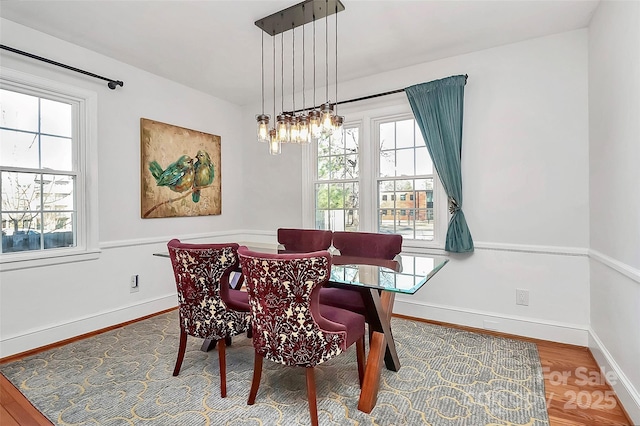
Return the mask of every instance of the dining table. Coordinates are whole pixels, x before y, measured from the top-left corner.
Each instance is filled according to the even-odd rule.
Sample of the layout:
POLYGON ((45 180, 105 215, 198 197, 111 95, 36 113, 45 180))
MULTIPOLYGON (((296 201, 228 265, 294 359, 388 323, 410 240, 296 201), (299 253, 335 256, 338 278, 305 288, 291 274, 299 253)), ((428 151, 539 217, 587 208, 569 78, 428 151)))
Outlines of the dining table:
MULTIPOLYGON (((362 384, 358 407, 360 411, 368 413, 375 407, 380 387, 383 362, 387 369, 395 372, 399 371, 401 366, 391 328, 391 317, 396 294, 413 296, 439 271, 448 263, 449 259, 445 256, 422 254, 403 254, 391 260, 352 256, 345 256, 332 254, 330 276, 327 285, 358 291, 361 295, 365 306, 365 316, 370 328, 369 352, 367 356, 364 379, 362 384)), ((232 286, 241 285, 240 268, 230 282, 232 286)), ((208 350, 214 346, 205 340, 201 350, 208 350)), ((168 253, 154 253, 155 256, 169 257, 168 253)))

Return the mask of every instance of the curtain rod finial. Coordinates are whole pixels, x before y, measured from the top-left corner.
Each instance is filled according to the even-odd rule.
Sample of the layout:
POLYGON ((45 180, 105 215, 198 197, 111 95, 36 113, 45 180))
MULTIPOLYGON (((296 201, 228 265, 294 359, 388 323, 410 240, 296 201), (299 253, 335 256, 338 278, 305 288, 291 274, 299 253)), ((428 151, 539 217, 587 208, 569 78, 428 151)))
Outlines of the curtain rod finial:
POLYGON ((117 86, 123 87, 124 82, 119 80, 115 81, 112 80, 108 82, 108 87, 113 90, 116 89, 117 86))

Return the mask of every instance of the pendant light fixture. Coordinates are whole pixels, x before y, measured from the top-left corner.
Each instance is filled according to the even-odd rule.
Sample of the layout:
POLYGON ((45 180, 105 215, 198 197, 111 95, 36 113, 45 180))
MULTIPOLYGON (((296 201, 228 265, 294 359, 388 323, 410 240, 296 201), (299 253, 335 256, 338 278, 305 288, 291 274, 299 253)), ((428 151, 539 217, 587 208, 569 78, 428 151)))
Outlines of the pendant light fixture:
POLYGON ((261 81, 262 113, 256 117, 258 125, 257 132, 257 140, 260 142, 267 142, 269 139, 269 121, 270 117, 265 114, 264 103, 264 33, 263 31, 261 42, 261 54, 262 58, 261 63, 261 81))
POLYGON ((273 38, 273 58, 274 108, 273 117, 276 117, 273 128, 269 129, 270 117, 264 113, 264 40, 262 46, 262 113, 257 116, 258 128, 258 141, 269 141, 271 154, 280 153, 281 143, 293 143, 304 144, 322 137, 330 137, 339 129, 343 121, 343 117, 338 116, 334 109, 337 103, 337 42, 337 14, 345 9, 340 0, 306 0, 301 3, 282 10, 259 20, 254 23, 273 38), (316 28, 315 20, 325 19, 325 101, 319 108, 315 106, 316 98, 316 28), (313 26, 313 107, 307 108, 305 96, 306 88, 305 72, 306 64, 306 57, 305 53, 306 43, 304 26, 311 22, 313 26), (284 32, 292 32, 291 42, 292 58, 292 82, 291 92, 292 111, 284 111, 284 32), (336 79, 335 93, 336 98, 332 103, 329 98, 329 33, 328 16, 336 13, 335 37, 336 79), (302 26, 302 91, 303 97, 301 110, 296 110, 295 94, 296 88, 296 51, 295 28, 302 26), (275 37, 280 33, 281 55, 280 62, 281 110, 277 116, 275 111, 276 77, 275 37))
MULTIPOLYGON (((280 142, 277 137, 277 132, 274 122, 274 126, 269 130, 269 153, 272 155, 277 155, 281 153, 281 146, 280 142)), ((276 63, 275 40, 275 33, 272 38, 273 58, 273 115, 275 118, 276 110, 276 63)))

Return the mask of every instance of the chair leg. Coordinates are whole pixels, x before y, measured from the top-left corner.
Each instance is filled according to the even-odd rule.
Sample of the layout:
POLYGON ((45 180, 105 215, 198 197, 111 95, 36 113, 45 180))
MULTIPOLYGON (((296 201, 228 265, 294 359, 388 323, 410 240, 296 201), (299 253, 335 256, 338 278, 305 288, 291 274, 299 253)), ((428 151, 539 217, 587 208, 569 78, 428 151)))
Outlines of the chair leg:
POLYGON ((185 330, 181 330, 180 335, 179 350, 176 362, 173 373, 173 376, 178 376, 183 360, 185 353, 186 348, 187 334, 185 330))
POLYGON ((364 334, 361 338, 356 341, 356 352, 357 358, 358 372, 359 384, 361 388, 363 383, 365 370, 365 349, 364 334))
POLYGON ((255 400, 260 383, 263 361, 263 356, 255 352, 254 359, 254 367, 252 383, 249 397, 247 405, 253 405, 255 402, 255 400))
POLYGON ((220 377, 221 397, 224 398, 226 397, 226 340, 227 339, 223 338, 218 340, 218 349, 219 363, 220 377))
POLYGON ((313 426, 318 426, 317 402, 316 395, 316 389, 314 371, 314 367, 306 367, 306 378, 308 401, 310 414, 311 424, 313 426))

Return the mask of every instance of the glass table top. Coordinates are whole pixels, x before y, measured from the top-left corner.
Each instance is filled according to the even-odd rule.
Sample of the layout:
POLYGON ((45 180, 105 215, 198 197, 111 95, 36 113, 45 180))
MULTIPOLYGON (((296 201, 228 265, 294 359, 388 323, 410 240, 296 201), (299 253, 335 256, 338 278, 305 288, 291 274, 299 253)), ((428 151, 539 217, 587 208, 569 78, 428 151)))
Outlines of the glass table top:
POLYGON ((427 255, 404 255, 397 261, 393 261, 346 256, 333 256, 330 281, 338 283, 365 287, 408 294, 414 294, 449 261, 448 257, 427 255))

